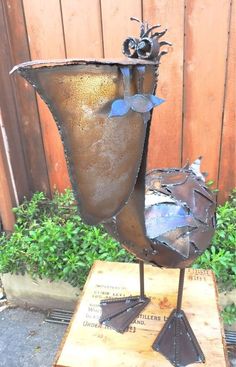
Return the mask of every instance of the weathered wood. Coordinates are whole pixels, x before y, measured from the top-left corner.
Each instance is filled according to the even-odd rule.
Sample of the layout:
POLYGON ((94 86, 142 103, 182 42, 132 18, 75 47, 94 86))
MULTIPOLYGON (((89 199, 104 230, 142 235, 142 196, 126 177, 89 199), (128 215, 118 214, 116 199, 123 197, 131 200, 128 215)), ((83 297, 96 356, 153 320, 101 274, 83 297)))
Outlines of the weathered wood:
POLYGON ((165 103, 154 110, 151 131, 148 158, 148 168, 179 167, 181 164, 182 132, 182 115, 183 93, 183 84, 184 36, 184 0, 174 0, 170 1, 162 0, 151 0, 149 1, 143 1, 143 18, 151 24, 161 24, 163 29, 168 28, 167 34, 162 38, 172 43, 172 47, 167 46, 163 49, 168 49, 168 54, 162 58, 159 70, 160 75, 157 90, 157 95, 165 99, 165 103))
POLYGON ((219 0, 216 5, 215 0, 201 0, 185 1, 186 7, 184 12, 183 5, 184 1, 150 0, 100 0, 89 1, 83 0, 54 0, 46 1, 18 0, 1 0, 1 9, 6 13, 1 18, 1 91, 1 102, 2 114, 8 135, 13 171, 20 200, 34 190, 48 187, 47 176, 48 170, 51 190, 55 185, 61 190, 70 185, 61 142, 56 127, 46 106, 39 100, 40 124, 38 122, 38 114, 33 92, 23 80, 13 76, 9 78, 8 73, 14 63, 25 61, 29 56, 29 48, 32 59, 49 58, 60 58, 67 57, 122 57, 121 44, 128 35, 139 35, 138 23, 129 21, 130 16, 142 17, 152 23, 160 22, 168 31, 165 38, 173 43, 168 55, 164 57, 160 69, 158 94, 166 99, 165 103, 155 110, 152 128, 148 164, 148 168, 180 165, 180 153, 182 149, 182 164, 188 159, 192 160, 200 155, 204 156, 203 169, 210 172, 209 178, 213 178, 220 188, 219 201, 223 202, 232 188, 236 186, 235 167, 235 81, 235 27, 236 23, 235 0, 219 0), (232 2, 231 26, 229 34, 229 12, 232 2), (182 112, 184 116, 183 131, 182 128, 182 112), (25 30, 24 17, 27 26, 25 30), (28 30, 28 40, 25 38, 28 30), (227 54, 228 39, 229 45, 227 54))
POLYGON ((199 156, 204 156, 202 168, 209 173, 209 178, 214 180, 217 185, 221 133, 224 96, 224 87, 226 67, 227 46, 230 3, 228 0, 221 0, 217 1, 217 7, 215 0, 194 0, 187 2, 186 15, 186 23, 185 72, 184 104, 183 149, 183 161, 189 160, 193 161, 199 156))
POLYGON ((27 172, 21 137, 17 115, 11 77, 9 76, 9 72, 12 66, 11 62, 10 49, 11 49, 7 32, 7 28, 3 5, 3 1, 0 1, 0 41, 1 45, 0 50, 0 69, 1 91, 0 106, 2 119, 8 139, 9 151, 14 178, 19 200, 21 201, 23 197, 29 195, 30 190, 28 181, 27 172))
POLYGON ((120 58, 125 56, 122 53, 122 46, 123 42, 128 36, 135 35, 139 35, 139 27, 138 22, 130 21, 130 17, 133 16, 139 19, 143 18, 142 17, 141 0, 112 0, 114 1, 106 0, 101 0, 102 18, 103 35, 104 51, 104 57, 109 58, 113 58, 115 57, 120 58))
MULTIPOLYGON (((32 59, 43 59, 64 58, 65 54, 63 33, 60 4, 57 0, 43 1, 39 1, 23 0, 29 44, 31 56, 32 59)), ((44 146, 45 148, 50 185, 52 192, 56 187, 60 192, 70 185, 63 149, 60 137, 54 121, 47 107, 38 96, 38 102, 44 146)))
MULTIPOLYGON (((12 207, 16 204, 14 196, 13 189, 11 183, 10 173, 8 167, 7 160, 5 152, 1 129, 0 130, 0 232, 1 230, 1 223, 4 230, 7 231, 12 231, 15 221, 14 215, 12 211, 12 207)), ((0 124, 2 123, 1 118, 1 112, 0 115, 0 124)))
MULTIPOLYGON (((98 322, 100 311, 99 303, 100 299, 139 294, 139 275, 138 264, 131 264, 113 263, 97 261, 91 271, 86 284, 81 301, 76 311, 68 329, 55 361, 54 367, 62 367, 117 366, 137 367, 142 366, 149 367, 158 366, 167 367, 171 364, 160 354, 152 350, 152 344, 170 313, 176 304, 179 270, 164 270, 145 264, 145 280, 146 294, 151 297, 151 302, 124 334, 120 334, 104 326, 100 326, 98 322)), ((205 367, 223 367, 227 365, 222 337, 222 331, 219 317, 214 277, 210 271, 187 269, 184 290, 183 308, 205 355, 206 359, 205 367), (210 314, 207 310, 211 310, 210 314)), ((199 364, 191 364, 197 367, 199 364)))
MULTIPOLYGON (((21 132, 22 141, 21 142, 24 153, 27 170, 27 174, 30 190, 32 192, 39 191, 50 192, 45 156, 39 120, 35 94, 26 81, 16 75, 12 75, 13 87, 15 96, 19 125, 19 129, 21 132)), ((8 0, 3 2, 8 30, 9 40, 11 48, 11 56, 12 66, 29 60, 30 56, 28 46, 24 19, 24 15, 21 1, 8 0)))
POLYGON ((65 34, 66 52, 68 58, 79 58, 88 57, 94 58, 103 57, 102 30, 100 7, 100 0, 94 0, 92 2, 85 0, 61 0, 64 29, 65 34))
POLYGON ((224 116, 223 121, 224 123, 222 136, 219 178, 219 182, 218 186, 220 191, 218 197, 220 204, 227 200, 230 192, 236 185, 236 147, 235 149, 236 141, 236 1, 234 0, 232 3, 231 16, 228 51, 226 86, 224 116))

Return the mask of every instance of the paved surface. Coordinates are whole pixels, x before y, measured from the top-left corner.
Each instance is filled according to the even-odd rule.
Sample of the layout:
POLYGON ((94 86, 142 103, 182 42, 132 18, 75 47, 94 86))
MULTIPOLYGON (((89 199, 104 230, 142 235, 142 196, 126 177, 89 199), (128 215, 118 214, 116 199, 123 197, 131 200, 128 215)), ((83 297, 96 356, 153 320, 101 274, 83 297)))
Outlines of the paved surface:
POLYGON ((13 309, 8 308, 0 312, 0 367, 52 367, 52 363, 62 338, 66 330, 66 326, 58 324, 51 324, 44 321, 45 317, 44 313, 17 308, 13 309))

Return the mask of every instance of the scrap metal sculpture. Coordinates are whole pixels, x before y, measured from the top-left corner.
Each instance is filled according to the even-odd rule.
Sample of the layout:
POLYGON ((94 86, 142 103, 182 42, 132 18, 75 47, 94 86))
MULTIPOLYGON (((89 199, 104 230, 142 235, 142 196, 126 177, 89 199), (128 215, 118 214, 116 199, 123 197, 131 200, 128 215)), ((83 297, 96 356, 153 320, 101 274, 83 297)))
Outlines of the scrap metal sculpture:
MULTIPOLYGON (((151 96, 154 92, 156 80, 155 74, 156 66, 153 62, 138 60, 131 61, 107 60, 83 60, 74 60, 34 61, 18 65, 14 69, 34 86, 51 111, 61 136, 63 144, 70 177, 81 217, 87 224, 94 225, 107 221, 120 211, 127 202, 132 191, 138 174, 142 156, 147 124, 145 123, 143 114, 135 112, 135 106, 127 112, 126 116, 110 117, 111 107, 114 100, 126 100, 133 96, 140 95, 139 89, 142 88, 144 93, 151 96)), ((148 112, 144 117, 148 119, 148 112)))
MULTIPOLYGON (((141 59, 134 58, 126 61, 112 60, 79 60, 35 61, 21 64, 12 69, 22 75, 28 82, 34 86, 51 111, 56 122, 62 138, 71 181, 82 219, 88 224, 93 225, 110 221, 119 213, 129 200, 140 172, 141 165, 144 174, 146 157, 143 153, 147 146, 152 109, 164 101, 155 96, 157 81, 159 61, 164 52, 160 50, 165 43, 160 44, 159 39, 165 32, 150 34, 158 25, 150 28, 142 22, 141 27, 141 40, 135 47, 138 53, 142 52, 141 59), (150 35, 150 47, 142 47, 142 42, 148 42, 147 35, 150 35)), ((112 315, 109 308, 109 320, 118 321, 122 308, 124 318, 116 327, 108 320, 103 320, 122 333, 149 301, 143 294, 144 283, 143 268, 144 263, 140 262, 140 295, 136 297, 129 297, 112 303, 112 315), (127 308, 133 312, 126 312, 127 308)), ((127 52, 127 39, 124 43, 124 52, 127 52)), ((103 316, 106 308, 102 301, 103 309, 103 316)))
POLYGON ((140 295, 101 301, 102 314, 100 321, 122 333, 149 302, 144 291, 144 273, 143 260, 157 266, 180 268, 179 296, 176 309, 172 313, 159 336, 152 346, 166 356, 174 366, 184 366, 190 363, 204 360, 204 356, 181 308, 184 274, 185 267, 190 265, 195 258, 201 254, 208 245, 214 230, 214 214, 215 204, 214 197, 204 183, 204 178, 196 164, 179 169, 154 170, 146 175, 146 161, 152 109, 164 101, 155 95, 160 58, 167 51, 161 51, 161 47, 170 43, 159 41, 166 31, 154 32, 159 25, 149 27, 147 23, 141 23, 140 39, 130 37, 125 40, 123 46, 123 53, 130 58, 126 61, 114 60, 78 60, 36 61, 20 64, 13 69, 31 83, 48 106, 52 113, 62 138, 71 181, 82 219, 90 225, 103 224, 109 233, 140 260, 140 295))

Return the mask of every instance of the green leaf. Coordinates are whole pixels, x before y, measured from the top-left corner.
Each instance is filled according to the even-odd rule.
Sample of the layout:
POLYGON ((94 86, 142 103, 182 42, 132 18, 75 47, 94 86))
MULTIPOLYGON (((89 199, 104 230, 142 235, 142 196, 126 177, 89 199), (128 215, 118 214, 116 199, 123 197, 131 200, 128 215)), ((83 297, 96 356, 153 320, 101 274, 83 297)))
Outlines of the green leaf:
POLYGON ((101 226, 97 227, 86 226, 79 217, 73 194, 71 190, 66 190, 62 195, 56 192, 51 201, 46 197, 44 193, 35 193, 30 201, 24 199, 23 203, 14 209, 16 216, 16 224, 14 227, 14 231, 10 236, 3 233, 0 237, 0 272, 3 273, 9 272, 19 274, 29 273, 33 278, 48 278, 55 281, 62 280, 69 282, 74 286, 78 286, 82 288, 86 279, 91 266, 96 259, 110 259, 114 261, 133 261, 134 257, 121 248, 119 244, 110 237, 101 226))

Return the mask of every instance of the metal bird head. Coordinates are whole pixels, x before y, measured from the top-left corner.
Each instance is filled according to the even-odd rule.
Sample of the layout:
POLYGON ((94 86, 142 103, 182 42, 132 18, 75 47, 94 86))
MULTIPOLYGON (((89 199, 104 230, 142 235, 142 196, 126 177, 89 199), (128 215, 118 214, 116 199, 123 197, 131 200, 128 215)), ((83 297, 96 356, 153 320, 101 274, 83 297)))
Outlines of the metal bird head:
POLYGON ((154 31, 162 25, 158 24, 153 26, 149 26, 148 22, 143 22, 136 18, 132 17, 131 16, 130 20, 136 21, 140 23, 140 39, 133 37, 129 37, 124 41, 123 46, 123 52, 126 56, 130 58, 134 58, 147 59, 155 61, 159 63, 161 57, 167 53, 167 50, 162 50, 161 52, 161 47, 167 45, 171 46, 171 43, 164 41, 159 41, 161 37, 165 35, 167 29, 160 32, 154 31))

